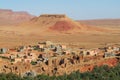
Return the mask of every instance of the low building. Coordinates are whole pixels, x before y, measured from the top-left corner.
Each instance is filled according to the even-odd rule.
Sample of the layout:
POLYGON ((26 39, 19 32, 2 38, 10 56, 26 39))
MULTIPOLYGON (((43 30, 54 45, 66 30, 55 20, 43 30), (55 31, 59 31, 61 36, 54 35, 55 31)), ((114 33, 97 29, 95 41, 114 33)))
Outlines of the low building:
POLYGON ((22 62, 22 58, 15 58, 15 59, 14 63, 21 62, 22 62))
POLYGON ((26 58, 28 59, 24 59, 24 62, 29 63, 31 63, 32 59, 30 58, 26 58))
POLYGON ((1 48, 0 51, 0 53, 7 53, 8 49, 6 48, 1 48))
POLYGON ((65 45, 61 45, 62 49, 65 50, 67 49, 67 46, 65 45))
POLYGON ((114 57, 116 55, 114 53, 110 52, 105 52, 104 55, 105 59, 107 57, 114 57))

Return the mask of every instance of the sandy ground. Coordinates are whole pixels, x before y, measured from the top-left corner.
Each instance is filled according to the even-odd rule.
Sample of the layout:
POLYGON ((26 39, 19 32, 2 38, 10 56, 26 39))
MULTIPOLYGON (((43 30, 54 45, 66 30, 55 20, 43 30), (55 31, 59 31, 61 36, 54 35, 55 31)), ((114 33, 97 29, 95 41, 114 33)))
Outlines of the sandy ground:
MULTIPOLYGON (((109 32, 103 32, 105 33, 97 32, 85 32, 83 31, 78 33, 72 34, 67 33, 65 34, 57 34, 53 32, 49 33, 45 32, 40 32, 40 30, 36 29, 30 30, 28 27, 27 29, 21 26, 21 28, 16 26, 0 26, 0 47, 13 47, 21 45, 23 45, 36 44, 37 42, 49 40, 55 42, 63 43, 78 47, 91 48, 93 48, 105 46, 106 42, 108 44, 116 43, 114 44, 120 44, 120 28, 110 28, 111 31, 109 32)), ((110 26, 106 27, 109 28, 109 27, 110 26)))

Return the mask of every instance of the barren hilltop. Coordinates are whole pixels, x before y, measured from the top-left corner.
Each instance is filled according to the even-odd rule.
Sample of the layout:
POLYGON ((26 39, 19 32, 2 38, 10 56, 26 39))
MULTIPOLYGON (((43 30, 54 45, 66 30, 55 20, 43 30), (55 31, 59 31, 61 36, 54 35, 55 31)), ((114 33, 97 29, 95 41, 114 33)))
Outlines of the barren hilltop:
POLYGON ((35 35, 35 32, 39 32, 39 33, 41 32, 45 34, 48 33, 48 34, 55 33, 61 33, 59 34, 64 33, 70 33, 74 34, 72 33, 85 32, 98 31, 102 32, 100 31, 105 31, 105 29, 93 27, 94 26, 90 26, 80 23, 79 23, 71 19, 65 15, 63 14, 43 14, 38 17, 35 17, 33 18, 29 21, 20 25, 20 29, 22 25, 23 27, 24 25, 24 29, 29 28, 30 33, 31 32, 35 31, 34 32, 35 35))

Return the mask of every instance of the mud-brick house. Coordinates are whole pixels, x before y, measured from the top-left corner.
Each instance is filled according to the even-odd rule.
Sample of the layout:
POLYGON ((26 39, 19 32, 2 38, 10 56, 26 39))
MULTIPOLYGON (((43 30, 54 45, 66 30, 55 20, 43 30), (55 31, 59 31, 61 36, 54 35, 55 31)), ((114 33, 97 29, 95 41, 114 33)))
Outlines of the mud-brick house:
POLYGON ((97 55, 101 52, 100 51, 99 49, 93 49, 89 51, 90 55, 93 56, 97 55))
POLYGON ((20 46, 17 48, 17 52, 22 52, 28 48, 25 46, 20 46))
POLYGON ((15 49, 11 49, 7 50, 10 52, 10 51, 14 52, 18 51, 15 49))
POLYGON ((71 50, 71 53, 74 54, 79 55, 80 54, 80 50, 76 48, 73 48, 68 50, 71 50))
POLYGON ((63 53, 61 45, 57 45, 56 48, 56 52, 59 56, 60 55, 63 53))
POLYGON ((10 58, 11 55, 7 53, 3 54, 0 54, 0 56, 8 58, 10 58))
POLYGON ((44 48, 44 53, 48 54, 50 50, 49 48, 44 48))
POLYGON ((22 53, 20 53, 16 55, 18 56, 16 57, 22 58, 26 55, 22 53))
POLYGON ((54 44, 50 45, 50 46, 46 48, 50 49, 50 51, 54 51, 55 53, 56 49, 56 45, 52 45, 54 44))
POLYGON ((116 55, 112 52, 105 52, 104 55, 105 58, 110 57, 114 57, 116 55))
POLYGON ((85 50, 81 51, 80 55, 81 54, 84 56, 94 56, 98 54, 98 51, 93 49, 89 50, 85 50))
POLYGON ((37 44, 42 45, 45 47, 47 47, 54 44, 50 41, 46 41, 44 42, 40 42, 37 44))
POLYGON ((120 51, 120 48, 119 47, 113 46, 113 51, 120 51))
POLYGON ((113 49, 107 49, 107 52, 113 52, 113 49))
POLYGON ((80 54, 82 54, 84 56, 90 55, 90 54, 89 50, 83 50, 83 52, 82 50, 80 54))
POLYGON ((38 45, 40 49, 42 49, 46 46, 44 44, 40 44, 38 45))
POLYGON ((27 58, 23 60, 25 61, 23 62, 27 63, 31 63, 32 59, 31 58, 27 58))
POLYGON ((26 56, 34 61, 38 58, 38 55, 35 53, 29 53, 31 54, 28 56, 26 56))
POLYGON ((88 51, 90 52, 90 56, 94 56, 97 55, 97 52, 93 51, 95 50, 90 50, 92 51, 88 51))
POLYGON ((61 45, 62 49, 65 50, 67 49, 67 46, 65 45, 61 45))
POLYGON ((28 51, 32 51, 33 49, 31 45, 29 45, 26 50, 28 51))
POLYGON ((53 42, 49 41, 44 42, 46 43, 46 47, 47 46, 53 45, 53 42))
POLYGON ((112 46, 108 46, 108 49, 113 49, 113 47, 112 46))
POLYGON ((24 60, 21 58, 15 58, 15 59, 14 63, 21 62, 24 60))
POLYGON ((10 51, 9 54, 11 55, 10 58, 13 59, 19 57, 18 55, 21 53, 17 52, 14 52, 10 51))
POLYGON ((39 42, 38 45, 42 53, 43 51, 44 53, 44 51, 46 48, 51 49, 55 49, 55 45, 50 41, 45 41, 47 42, 39 42))
POLYGON ((72 52, 72 50, 70 49, 66 49, 63 53, 67 55, 70 55, 72 52))
POLYGON ((8 49, 6 48, 1 48, 0 51, 0 53, 7 53, 8 51, 8 49))
POLYGON ((43 52, 45 47, 46 47, 46 43, 44 42, 39 42, 38 44, 38 48, 39 48, 41 52, 43 52))

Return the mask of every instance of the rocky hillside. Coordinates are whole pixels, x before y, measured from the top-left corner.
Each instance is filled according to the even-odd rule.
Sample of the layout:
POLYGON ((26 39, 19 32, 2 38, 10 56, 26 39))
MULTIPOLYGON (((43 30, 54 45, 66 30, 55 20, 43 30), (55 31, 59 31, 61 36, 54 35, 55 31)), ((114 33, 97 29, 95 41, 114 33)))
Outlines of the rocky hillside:
POLYGON ((45 14, 41 15, 39 17, 35 17, 31 19, 31 20, 27 22, 22 24, 21 26, 25 26, 24 29, 26 26, 27 30, 29 27, 29 31, 31 29, 32 31, 35 29, 40 32, 40 31, 44 31, 47 32, 45 31, 50 32, 64 32, 64 33, 68 32, 70 33, 79 32, 83 31, 81 32, 88 31, 102 31, 103 29, 98 28, 90 26, 80 23, 80 24, 77 22, 71 19, 65 15, 61 14, 45 14), (34 29, 33 28, 34 26, 34 29))

